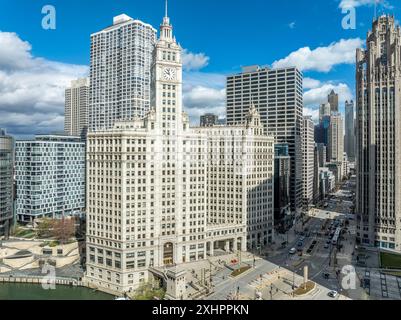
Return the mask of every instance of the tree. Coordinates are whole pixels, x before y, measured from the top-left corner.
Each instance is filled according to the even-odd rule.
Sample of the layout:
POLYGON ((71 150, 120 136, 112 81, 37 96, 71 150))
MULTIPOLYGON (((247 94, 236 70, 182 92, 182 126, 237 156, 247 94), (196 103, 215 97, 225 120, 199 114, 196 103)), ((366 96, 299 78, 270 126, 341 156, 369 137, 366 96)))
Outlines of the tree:
POLYGON ((54 221, 54 225, 53 229, 52 236, 62 244, 66 244, 75 234, 76 230, 75 223, 75 219, 71 218, 67 219, 63 218, 58 220, 52 220, 54 221))
POLYGON ((162 288, 154 288, 152 284, 148 283, 144 283, 146 284, 141 285, 131 296, 133 300, 163 300, 165 296, 165 290, 162 288))
POLYGON ((48 238, 52 236, 54 225, 54 219, 44 218, 39 220, 37 227, 37 234, 39 238, 48 238))

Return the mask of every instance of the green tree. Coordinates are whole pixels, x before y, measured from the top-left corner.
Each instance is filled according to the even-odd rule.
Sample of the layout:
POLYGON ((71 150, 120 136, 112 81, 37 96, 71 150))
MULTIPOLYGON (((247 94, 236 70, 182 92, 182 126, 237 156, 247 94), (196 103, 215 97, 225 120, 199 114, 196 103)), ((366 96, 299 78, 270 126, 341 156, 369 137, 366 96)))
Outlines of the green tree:
POLYGON ((37 225, 37 234, 39 238, 48 238, 52 236, 53 232, 54 224, 54 220, 49 218, 43 218, 42 220, 41 218, 37 225))

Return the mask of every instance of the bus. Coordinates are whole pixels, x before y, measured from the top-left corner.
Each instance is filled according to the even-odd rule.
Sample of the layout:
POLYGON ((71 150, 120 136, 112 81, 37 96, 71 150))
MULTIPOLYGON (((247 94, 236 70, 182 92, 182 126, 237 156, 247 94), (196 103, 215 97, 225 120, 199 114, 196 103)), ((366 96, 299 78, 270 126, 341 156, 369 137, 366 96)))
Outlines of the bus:
POLYGON ((332 243, 333 245, 337 245, 338 243, 339 238, 341 233, 341 227, 338 227, 336 230, 332 239, 332 243))

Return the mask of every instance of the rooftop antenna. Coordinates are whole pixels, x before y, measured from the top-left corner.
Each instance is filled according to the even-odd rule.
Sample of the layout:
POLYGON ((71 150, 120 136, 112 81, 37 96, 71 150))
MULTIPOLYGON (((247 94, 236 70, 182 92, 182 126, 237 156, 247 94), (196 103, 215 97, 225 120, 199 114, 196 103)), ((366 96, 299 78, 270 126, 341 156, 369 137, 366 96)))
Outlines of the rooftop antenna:
POLYGON ((168 17, 168 0, 166 0, 165 3, 165 17, 168 17))

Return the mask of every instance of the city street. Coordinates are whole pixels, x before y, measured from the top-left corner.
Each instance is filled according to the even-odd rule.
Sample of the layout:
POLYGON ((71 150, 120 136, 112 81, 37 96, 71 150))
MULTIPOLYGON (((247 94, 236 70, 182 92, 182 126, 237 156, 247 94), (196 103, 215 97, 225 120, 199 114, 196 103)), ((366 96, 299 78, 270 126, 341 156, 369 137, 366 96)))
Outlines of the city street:
MULTIPOLYGON (((345 295, 351 298, 367 299, 364 289, 360 289, 359 280, 357 284, 358 289, 351 292, 342 289, 340 272, 344 266, 351 265, 355 246, 355 221, 351 213, 352 203, 350 197, 353 188, 345 187, 334 193, 328 200, 326 208, 315 208, 304 219, 305 223, 302 227, 302 221, 285 235, 276 235, 276 245, 263 252, 263 259, 257 259, 255 268, 234 279, 228 277, 229 273, 223 274, 224 280, 222 280, 222 275, 218 274, 214 277, 215 291, 208 299, 225 299, 230 295, 237 293, 239 286, 239 297, 254 298, 256 292, 264 283, 268 284, 265 289, 261 288, 264 299, 291 299, 292 287, 295 282, 295 287, 302 285, 304 266, 308 266, 309 278, 317 284, 317 288, 301 299, 333 299, 327 296, 329 291, 334 290, 341 294, 336 299, 345 299, 345 295), (332 223, 344 226, 346 231, 341 242, 342 248, 337 252, 336 246, 331 243, 328 229, 332 223), (290 248, 302 250, 302 255, 290 254, 290 248), (279 245, 288 240, 288 244, 284 249, 279 245), (302 249, 298 246, 300 240, 303 244, 302 249)), ((254 264, 251 259, 248 264, 254 264)))
MULTIPOLYGON (((379 269, 378 254, 377 250, 371 249, 362 251, 368 265, 364 267, 357 266, 357 256, 362 255, 356 248, 356 220, 354 215, 352 198, 355 189, 354 182, 346 182, 340 189, 332 194, 323 202, 321 207, 313 209, 286 234, 282 235, 277 234, 275 244, 264 250, 253 253, 238 253, 226 254, 223 250, 219 256, 209 258, 209 262, 188 264, 188 270, 192 270, 188 281, 198 284, 203 269, 207 280, 206 285, 213 284, 212 293, 202 298, 214 300, 236 299, 240 300, 255 299, 258 292, 264 300, 286 300, 291 299, 314 300, 353 299, 357 300, 380 299, 401 299, 401 278, 389 274, 385 274, 379 269), (293 296, 293 291, 304 283, 304 267, 308 266, 308 280, 315 282, 317 286, 310 292, 302 296, 293 296), (231 275, 232 271, 240 266, 247 266, 252 267, 234 279, 231 275), (338 228, 342 230, 337 245, 333 244, 333 235, 338 228), (329 292, 334 290, 340 294, 334 298, 329 297, 329 292), (363 289, 362 282, 370 284, 363 289), (239 261, 233 265, 231 261, 239 261)), ((196 296, 196 291, 192 287, 192 291, 196 296)))

